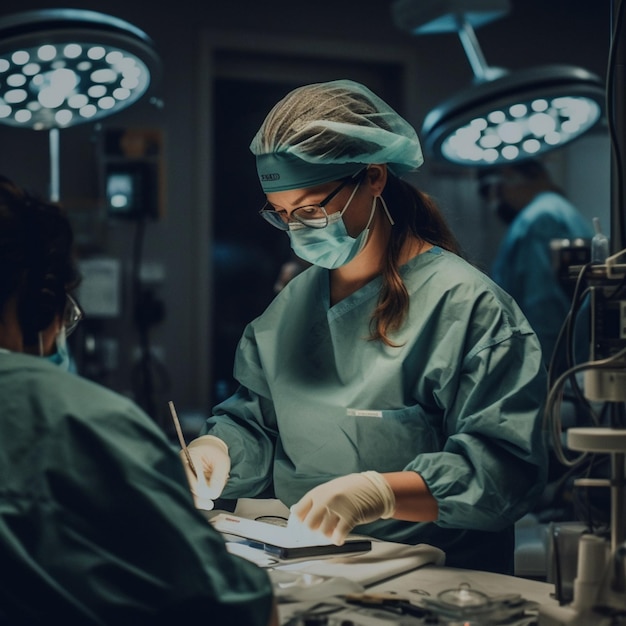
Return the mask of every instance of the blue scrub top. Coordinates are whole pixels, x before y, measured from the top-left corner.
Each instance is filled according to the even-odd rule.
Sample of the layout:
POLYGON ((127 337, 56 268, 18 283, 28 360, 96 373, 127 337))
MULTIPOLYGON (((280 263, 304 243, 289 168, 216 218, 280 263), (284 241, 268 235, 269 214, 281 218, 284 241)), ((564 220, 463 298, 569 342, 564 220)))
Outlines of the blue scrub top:
MULTIPOLYGON (((518 214, 510 225, 501 243, 491 270, 491 277, 515 299, 535 331, 541 343, 546 364, 554 353, 559 333, 571 306, 571 298, 559 280, 552 256, 551 240, 582 238, 590 241, 594 233, 592 225, 563 195, 552 192, 540 193, 518 214)), ((577 362, 588 360, 589 346, 588 313, 584 307, 583 312, 578 321, 575 350, 577 362)))
POLYGON ((546 451, 541 425, 541 412, 546 390, 546 376, 538 339, 513 299, 483 273, 455 255, 435 247, 400 268, 410 296, 410 308, 405 325, 391 338, 400 348, 368 340, 370 319, 377 302, 381 281, 380 276, 334 306, 330 306, 328 270, 312 266, 293 279, 262 314, 247 326, 238 346, 234 374, 241 386, 233 396, 216 407, 204 430, 226 441, 232 463, 230 478, 223 493, 224 498, 255 497, 271 491, 289 507, 314 486, 341 475, 368 470, 383 472, 410 470, 420 473, 440 506, 437 523, 412 523, 386 519, 355 529, 389 541, 433 544, 447 552, 447 564, 509 572, 512 555, 512 529, 514 522, 528 512, 545 485, 546 451))

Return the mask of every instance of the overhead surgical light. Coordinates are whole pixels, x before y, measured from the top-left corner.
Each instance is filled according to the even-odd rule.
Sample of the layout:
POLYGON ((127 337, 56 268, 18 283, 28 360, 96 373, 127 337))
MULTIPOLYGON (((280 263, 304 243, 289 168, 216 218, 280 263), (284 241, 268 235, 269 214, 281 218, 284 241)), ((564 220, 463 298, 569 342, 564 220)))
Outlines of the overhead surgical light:
POLYGON ((397 25, 417 35, 450 32, 458 34, 474 74, 474 86, 454 96, 434 109, 425 117, 421 135, 425 148, 435 156, 460 165, 478 166, 500 164, 539 155, 568 143, 593 127, 601 119, 605 100, 605 86, 599 77, 581 68, 567 65, 552 65, 509 72, 500 68, 489 67, 486 63, 475 34, 474 26, 481 26, 508 13, 508 0, 443 0, 435 4, 414 0, 395 0, 392 8, 397 25))
POLYGON ((74 9, 49 9, 28 11, 0 18, 0 122, 11 126, 50 131, 51 173, 51 199, 58 200, 58 130, 77 124, 94 121, 127 108, 144 95, 159 73, 160 63, 152 41, 143 31, 120 19, 93 11, 74 9))

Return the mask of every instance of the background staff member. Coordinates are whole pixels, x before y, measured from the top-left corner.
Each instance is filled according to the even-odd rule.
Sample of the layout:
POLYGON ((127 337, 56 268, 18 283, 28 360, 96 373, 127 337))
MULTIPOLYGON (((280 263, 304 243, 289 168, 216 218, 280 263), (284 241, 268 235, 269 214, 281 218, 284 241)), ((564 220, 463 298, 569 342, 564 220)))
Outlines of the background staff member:
MULTIPOLYGON (((594 233, 592 225, 566 197, 552 179, 548 171, 541 161, 530 159, 495 168, 485 168, 478 171, 479 190, 482 196, 493 208, 496 214, 508 227, 499 248, 491 270, 491 277, 515 299, 536 332, 541 343, 546 364, 550 362, 560 330, 571 306, 571 297, 559 280, 552 253, 551 240, 583 238, 590 241, 594 233)), ((588 357, 589 335, 583 324, 579 324, 577 339, 577 359, 580 363, 588 357)))

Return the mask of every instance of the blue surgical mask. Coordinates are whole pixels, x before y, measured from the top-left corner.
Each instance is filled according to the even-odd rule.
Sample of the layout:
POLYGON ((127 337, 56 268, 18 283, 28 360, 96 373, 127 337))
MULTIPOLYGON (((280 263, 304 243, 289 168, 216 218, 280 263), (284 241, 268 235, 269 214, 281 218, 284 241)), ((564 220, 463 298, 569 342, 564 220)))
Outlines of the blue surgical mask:
POLYGON ((328 216, 328 225, 322 229, 310 228, 296 222, 290 222, 288 233, 293 251, 298 257, 315 265, 329 269, 335 269, 346 264, 356 257, 365 245, 369 234, 369 229, 376 206, 376 198, 374 198, 369 219, 363 231, 355 238, 351 237, 347 232, 343 219, 343 215, 350 204, 359 186, 358 183, 343 209, 328 216))
MULTIPOLYGON (((65 371, 70 371, 71 363, 67 345, 65 328, 63 325, 55 338, 56 347, 56 351, 50 355, 41 355, 48 361, 58 366, 65 371)), ((42 344, 40 334, 40 347, 42 344)), ((43 351, 41 348, 40 353, 43 351)))

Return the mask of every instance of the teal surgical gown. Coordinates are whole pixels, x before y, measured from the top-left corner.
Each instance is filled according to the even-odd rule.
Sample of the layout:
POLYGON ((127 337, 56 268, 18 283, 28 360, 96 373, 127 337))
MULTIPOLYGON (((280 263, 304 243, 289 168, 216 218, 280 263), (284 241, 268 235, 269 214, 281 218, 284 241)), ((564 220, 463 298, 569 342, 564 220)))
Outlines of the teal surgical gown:
MULTIPOLYGON (((562 195, 552 192, 545 192, 538 195, 518 214, 510 225, 496 255, 491 272, 492 278, 515 299, 539 337, 547 364, 553 355, 559 334, 571 306, 571 297, 559 280, 552 256, 551 241, 556 240, 582 238, 590 241, 594 233, 591 223, 562 195)), ((575 355, 578 362, 587 360, 589 343, 588 320, 583 310, 576 331, 575 355)))
POLYGON ((448 565, 512 572, 514 522, 528 512, 544 487, 547 460, 540 414, 546 390, 545 370, 538 339, 514 301, 483 273, 455 255, 436 247, 410 261, 400 269, 411 299, 407 322, 392 338, 399 348, 368 340, 370 320, 381 286, 380 276, 332 307, 329 303, 329 271, 313 266, 292 280, 261 315, 246 327, 237 349, 234 374, 240 385, 234 395, 215 407, 203 430, 226 441, 233 465, 223 498, 254 497, 271 493, 290 506, 314 486, 342 475, 369 470, 381 472, 418 471, 440 506, 437 523, 411 523, 391 519, 357 527, 358 531, 389 541, 433 544, 445 551, 448 565))
POLYGON ((265 571, 227 552, 221 537, 195 508, 180 458, 159 427, 130 401, 37 357, 0 351, 0 623, 29 626, 55 623, 76 626, 171 626, 175 624, 227 624, 267 626, 271 604, 271 585, 265 571))

